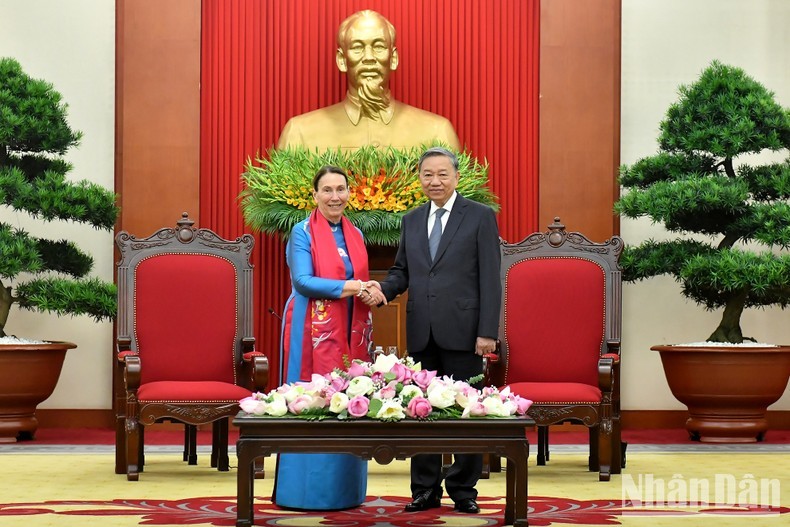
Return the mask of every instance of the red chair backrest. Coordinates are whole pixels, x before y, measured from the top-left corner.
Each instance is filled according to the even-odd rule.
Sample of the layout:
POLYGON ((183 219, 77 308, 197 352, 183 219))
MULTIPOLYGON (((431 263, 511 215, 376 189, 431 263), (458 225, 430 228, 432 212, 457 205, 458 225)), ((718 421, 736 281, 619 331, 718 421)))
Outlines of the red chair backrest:
POLYGON ((604 347, 606 296, 605 271, 598 263, 581 258, 569 257, 538 257, 518 261, 507 269, 503 292, 503 331, 507 346, 507 360, 506 383, 525 382, 574 382, 597 386, 597 362, 604 347))
POLYGON ((167 380, 174 381, 221 381, 234 383, 236 379, 236 364, 235 349, 237 338, 237 279, 235 267, 226 259, 216 255, 164 253, 142 259, 134 269, 134 332, 142 364, 142 383, 167 380))

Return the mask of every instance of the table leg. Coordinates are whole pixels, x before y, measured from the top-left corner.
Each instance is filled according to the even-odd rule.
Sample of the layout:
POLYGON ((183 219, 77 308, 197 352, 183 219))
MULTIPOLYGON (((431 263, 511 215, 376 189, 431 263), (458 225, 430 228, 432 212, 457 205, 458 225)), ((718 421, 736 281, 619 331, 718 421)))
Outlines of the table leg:
POLYGON ((518 464, 519 470, 516 470, 515 479, 515 494, 516 498, 514 527, 524 527, 528 526, 528 467, 529 445, 526 439, 520 449, 521 455, 518 464))
POLYGON ((528 442, 508 453, 506 473, 506 501, 504 519, 504 524, 516 527, 524 527, 528 525, 528 493, 527 489, 528 475, 528 442))
POLYGON ((506 501, 504 515, 504 525, 512 525, 514 522, 515 513, 516 487, 515 481, 516 480, 517 463, 511 456, 507 457, 506 472, 506 501))
POLYGON ((237 478, 237 516, 236 527, 250 527, 254 525, 254 511, 253 507, 254 485, 254 457, 251 451, 253 446, 240 439, 237 443, 238 471, 237 478))

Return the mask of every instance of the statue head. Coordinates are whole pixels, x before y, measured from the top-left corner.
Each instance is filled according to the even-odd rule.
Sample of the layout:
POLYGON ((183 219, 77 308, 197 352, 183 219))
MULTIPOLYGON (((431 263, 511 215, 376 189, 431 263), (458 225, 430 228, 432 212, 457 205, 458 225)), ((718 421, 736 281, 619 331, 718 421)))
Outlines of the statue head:
POLYGON ((390 105, 389 88, 390 73, 398 67, 398 55, 395 46, 396 33, 393 25, 379 13, 371 10, 364 10, 352 14, 340 24, 337 36, 338 47, 336 57, 337 66, 341 72, 347 73, 349 92, 358 97, 361 105, 374 113, 390 105))
POLYGON ((342 102, 292 117, 285 125, 278 141, 278 148, 282 149, 294 146, 322 149, 340 148, 354 150, 366 145, 410 148, 437 140, 459 150, 460 143, 451 123, 444 117, 394 100, 390 94, 390 76, 399 64, 395 27, 380 13, 370 10, 364 10, 352 14, 338 25, 336 63, 340 71, 347 74, 347 95, 342 102), (364 119, 372 126, 357 126, 364 119))

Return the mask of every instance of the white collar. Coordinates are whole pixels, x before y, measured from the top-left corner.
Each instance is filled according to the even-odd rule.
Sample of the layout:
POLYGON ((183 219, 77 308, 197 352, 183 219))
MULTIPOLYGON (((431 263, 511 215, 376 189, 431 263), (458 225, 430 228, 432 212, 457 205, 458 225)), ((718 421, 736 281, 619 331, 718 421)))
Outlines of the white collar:
MULTIPOLYGON (((445 209, 448 212, 450 212, 456 200, 457 195, 457 191, 454 191, 450 198, 448 200, 441 208, 445 209)), ((433 215, 439 207, 431 200, 430 205, 429 216, 433 215)))

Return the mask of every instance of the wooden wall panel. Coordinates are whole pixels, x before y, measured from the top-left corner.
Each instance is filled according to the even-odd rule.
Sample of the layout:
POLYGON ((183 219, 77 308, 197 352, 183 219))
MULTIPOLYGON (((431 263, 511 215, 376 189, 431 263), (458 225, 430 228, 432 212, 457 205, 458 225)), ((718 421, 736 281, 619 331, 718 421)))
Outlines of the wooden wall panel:
POLYGON ((620 0, 541 0, 540 87, 540 143, 539 224, 542 231, 558 215, 569 229, 583 232, 596 241, 602 241, 619 232, 619 222, 612 209, 619 191, 616 179, 619 162, 620 96, 620 0))
POLYGON ((118 224, 120 229, 129 231, 138 236, 148 236, 158 228, 173 226, 184 210, 199 223, 200 79, 200 0, 116 0, 116 191, 120 197, 121 216, 118 224))

